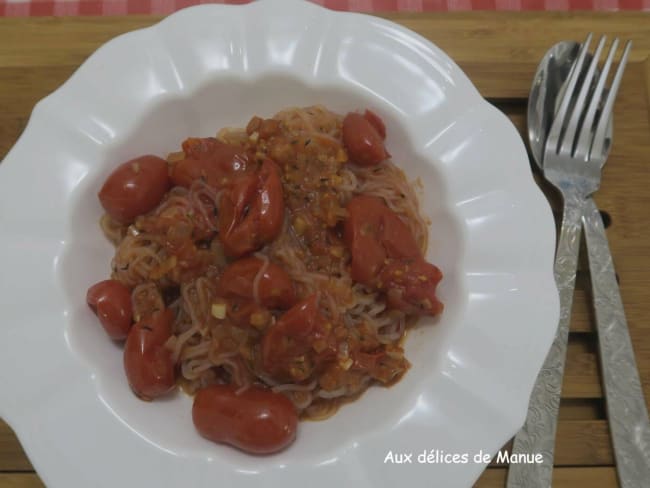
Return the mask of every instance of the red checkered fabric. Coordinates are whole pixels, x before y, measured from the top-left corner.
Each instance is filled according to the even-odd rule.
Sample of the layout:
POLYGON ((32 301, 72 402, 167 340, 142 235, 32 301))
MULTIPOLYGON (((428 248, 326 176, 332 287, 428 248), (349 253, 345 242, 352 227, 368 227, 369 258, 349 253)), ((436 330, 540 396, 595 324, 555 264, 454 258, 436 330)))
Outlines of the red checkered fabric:
MULTIPOLYGON (((650 11, 650 0, 311 0, 316 3, 337 10, 365 12, 426 11, 457 11, 480 10, 519 11, 538 10, 598 10, 602 11, 625 10, 641 10, 650 11)), ((226 0, 222 1, 202 0, 0 0, 0 16, 57 16, 96 15, 154 14, 165 15, 185 7, 205 3, 226 3, 230 4, 247 3, 248 0, 226 0)))

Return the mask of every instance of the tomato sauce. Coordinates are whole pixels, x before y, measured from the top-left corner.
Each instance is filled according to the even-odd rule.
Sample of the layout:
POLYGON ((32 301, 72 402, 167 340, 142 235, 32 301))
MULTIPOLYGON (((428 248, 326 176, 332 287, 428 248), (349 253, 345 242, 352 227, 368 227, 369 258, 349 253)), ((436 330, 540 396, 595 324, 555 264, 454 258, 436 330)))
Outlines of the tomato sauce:
POLYGON ((227 129, 210 138, 189 138, 161 165, 159 157, 144 156, 123 164, 110 175, 99 195, 112 236, 118 242, 111 282, 90 288, 87 300, 112 338, 126 341, 124 364, 128 382, 139 397, 149 400, 168 394, 178 382, 196 394, 193 414, 198 433, 216 442, 224 442, 251 453, 275 452, 294 441, 296 418, 321 418, 332 413, 340 402, 358 397, 371 383, 389 385, 400 379, 410 366, 402 347, 407 325, 421 315, 437 315, 444 309, 435 292, 443 273, 423 257, 423 239, 427 229, 418 213, 417 201, 401 171, 391 164, 385 145, 386 125, 375 112, 350 113, 343 118, 319 106, 282 111, 272 118, 253 117, 244 129, 227 129), (257 434, 254 425, 263 426, 268 435, 257 434), (268 411, 274 421, 267 424, 263 412, 268 411), (131 292, 137 318, 127 297, 131 292))

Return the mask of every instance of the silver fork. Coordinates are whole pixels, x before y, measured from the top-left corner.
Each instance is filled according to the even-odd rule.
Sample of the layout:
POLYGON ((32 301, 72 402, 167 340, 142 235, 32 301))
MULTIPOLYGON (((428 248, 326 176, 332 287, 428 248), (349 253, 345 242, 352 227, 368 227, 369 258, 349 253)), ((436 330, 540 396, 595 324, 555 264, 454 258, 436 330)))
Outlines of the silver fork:
POLYGON ((624 488, 648 486, 650 478, 650 424, 610 253, 600 214, 591 196, 600 187, 601 171, 608 155, 611 142, 606 139, 606 131, 631 46, 627 43, 608 93, 604 95, 605 84, 618 44, 618 39, 614 40, 600 75, 596 81, 596 67, 605 43, 604 35, 600 40, 582 83, 579 79, 591 39, 591 33, 583 44, 568 81, 566 90, 546 142, 543 165, 545 178, 561 191, 564 203, 563 217, 555 265, 555 276, 560 294, 561 314, 556 336, 533 390, 525 425, 515 438, 512 454, 542 453, 544 463, 533 465, 511 464, 506 485, 510 488, 551 487, 555 437, 572 302, 582 225, 584 225, 590 265, 600 351, 608 413, 620 484, 624 488))

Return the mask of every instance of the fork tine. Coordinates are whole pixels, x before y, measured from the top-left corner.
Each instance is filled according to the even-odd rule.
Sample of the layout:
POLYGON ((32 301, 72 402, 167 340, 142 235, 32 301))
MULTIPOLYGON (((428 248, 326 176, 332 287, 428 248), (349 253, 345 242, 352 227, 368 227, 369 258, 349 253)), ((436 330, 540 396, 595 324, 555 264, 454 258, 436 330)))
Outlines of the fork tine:
MULTIPOLYGON (((619 40, 615 37, 611 46, 596 87, 593 92, 591 101, 583 123, 577 143, 575 153, 575 157, 586 161, 588 159, 593 140, 593 134, 595 115, 599 105, 602 100, 602 95, 604 88, 615 53, 618 47, 619 40)), ((602 113, 600 119, 604 120, 608 123, 607 119, 603 119, 602 113)))
MULTIPOLYGON (((574 105, 573 110, 565 131, 559 153, 570 157, 573 153, 573 149, 575 141, 575 135, 586 105, 586 99, 595 76, 597 64, 607 36, 602 35, 592 59, 590 65, 582 83, 578 97, 574 105)), ((583 120, 587 121, 591 119, 586 118, 583 120)))
POLYGON ((626 65, 629 53, 632 44, 630 40, 626 44, 623 54, 621 58, 611 86, 597 126, 592 147, 590 152, 590 156, 593 154, 597 156, 602 154, 604 148, 607 125, 612 113, 613 107, 626 65))
POLYGON ((563 126, 566 118, 566 114, 576 85, 581 72, 583 63, 590 43, 592 38, 592 33, 589 33, 585 41, 581 46, 578 57, 572 68, 568 81, 567 86, 558 111, 555 116, 546 141, 545 149, 557 153, 560 142, 560 138, 563 126))

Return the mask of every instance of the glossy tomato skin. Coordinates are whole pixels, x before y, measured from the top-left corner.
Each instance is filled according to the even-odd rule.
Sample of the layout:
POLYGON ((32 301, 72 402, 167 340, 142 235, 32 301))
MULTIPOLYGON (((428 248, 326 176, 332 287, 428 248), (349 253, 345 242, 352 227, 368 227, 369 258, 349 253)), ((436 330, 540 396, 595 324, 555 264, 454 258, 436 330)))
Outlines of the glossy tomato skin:
POLYGON ((353 280, 385 291, 389 306, 409 313, 421 315, 436 315, 442 311, 442 305, 436 297, 436 287, 442 276, 440 270, 432 264, 425 261, 417 244, 408 226, 390 209, 378 197, 360 195, 353 198, 347 206, 348 216, 344 228, 344 240, 351 253, 351 273, 353 280))
POLYGON ((421 259, 393 259, 381 270, 380 280, 386 284, 386 295, 388 305, 392 308, 398 309, 410 314, 423 315, 437 315, 443 311, 443 305, 436 296, 436 288, 442 277, 442 273, 436 266, 421 259))
POLYGON ((377 132, 380 136, 383 141, 386 137, 386 129, 385 125, 383 121, 377 114, 370 110, 366 110, 364 113, 364 118, 375 128, 377 132))
POLYGON ((185 158, 172 164, 171 179, 175 185, 189 188, 194 180, 202 179, 209 185, 217 189, 227 185, 237 173, 246 171, 249 163, 247 155, 239 148, 225 143, 215 138, 187 138, 182 145, 185 158))
POLYGON ((145 214, 152 210, 159 204, 170 185, 167 162, 159 157, 151 155, 145 155, 126 162, 117 167, 109 176, 102 187, 98 195, 101 204, 112 219, 123 224, 129 224, 139 215, 145 214))
POLYGON ((106 332, 112 340, 125 340, 132 325, 133 313, 131 298, 131 293, 128 287, 116 280, 105 280, 95 284, 88 289, 86 297, 87 303, 97 316, 106 332))
POLYGON ((264 388, 253 386, 238 394, 236 385, 212 385, 198 391, 195 395, 192 412, 193 422, 198 432, 204 437, 214 442, 227 444, 253 454, 269 454, 282 450, 295 440, 297 429, 298 418, 293 404, 283 395, 264 388))
POLYGON ((272 160, 266 159, 257 172, 244 174, 234 180, 228 189, 224 191, 220 200, 220 209, 218 221, 219 237, 223 245, 225 254, 230 257, 239 257, 254 251, 276 238, 281 230, 284 217, 284 207, 282 187, 279 168, 272 160))
POLYGON ((124 368, 130 385, 135 394, 142 399, 147 401, 167 394, 175 388, 175 365, 170 351, 164 345, 171 335, 174 316, 172 310, 167 309, 147 317, 134 324, 127 338, 124 351, 124 368))
POLYGON ((344 225, 344 240, 352 256, 351 267, 351 273, 353 280, 371 286, 387 256, 386 252, 378 236, 380 219, 384 211, 382 204, 375 198, 362 195, 352 199, 347 206, 348 217, 344 225))
POLYGON ((262 364, 265 370, 275 377, 284 381, 295 381, 304 379, 292 373, 291 364, 294 359, 309 353, 316 362, 324 361, 333 353, 335 346, 329 343, 329 339, 333 337, 327 326, 327 321, 318 308, 318 300, 317 295, 313 294, 299 302, 280 317, 278 321, 267 330, 262 340, 262 364), (325 349, 317 355, 312 354, 312 349, 314 342, 319 340, 325 342, 325 349))
POLYGON ((408 225, 394 212, 381 202, 384 209, 380 222, 380 231, 379 235, 382 243, 387 252, 390 257, 399 258, 414 258, 421 257, 422 253, 408 225))
POLYGON ((263 162, 259 174, 258 196, 257 200, 259 209, 260 237, 263 243, 268 243, 277 237, 281 231, 284 218, 284 205, 282 184, 280 170, 272 160, 268 159, 263 162))
POLYGON ((256 195, 257 179, 254 174, 247 174, 239 177, 228 189, 223 192, 219 202, 218 227, 219 239, 223 245, 225 254, 230 257, 240 257, 257 249, 257 219, 253 214, 253 206, 256 195))
MULTIPOLYGON (((226 298, 254 299, 253 287, 255 278, 264 266, 264 260, 252 256, 234 261, 225 269, 219 279, 217 288, 222 296, 226 298)), ((266 307, 284 309, 291 307, 296 302, 296 295, 292 280, 283 268, 273 263, 269 262, 259 281, 258 293, 260 304, 266 307)))
POLYGON ((377 197, 362 195, 352 198, 347 207, 348 217, 344 226, 344 240, 352 254, 351 273, 354 280, 371 286, 388 257, 399 258, 414 258, 420 256, 420 250, 407 225, 377 197))
POLYGON ((384 146, 383 139, 376 127, 365 117, 358 113, 352 112, 347 114, 343 121, 342 130, 342 136, 344 145, 352 162, 360 166, 375 166, 390 157, 384 146))

